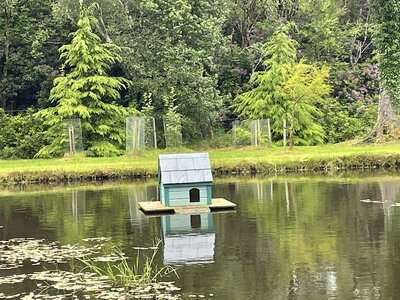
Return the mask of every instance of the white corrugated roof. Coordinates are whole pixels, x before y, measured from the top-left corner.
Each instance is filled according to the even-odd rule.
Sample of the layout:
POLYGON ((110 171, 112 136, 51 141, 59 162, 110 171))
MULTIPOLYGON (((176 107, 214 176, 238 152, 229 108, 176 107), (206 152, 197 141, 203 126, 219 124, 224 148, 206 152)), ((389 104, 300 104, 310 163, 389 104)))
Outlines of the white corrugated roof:
POLYGON ((213 181, 208 153, 195 153, 191 154, 167 154, 159 155, 158 162, 159 160, 159 173, 161 177, 161 183, 166 184, 173 184, 196 183, 211 182, 213 181))

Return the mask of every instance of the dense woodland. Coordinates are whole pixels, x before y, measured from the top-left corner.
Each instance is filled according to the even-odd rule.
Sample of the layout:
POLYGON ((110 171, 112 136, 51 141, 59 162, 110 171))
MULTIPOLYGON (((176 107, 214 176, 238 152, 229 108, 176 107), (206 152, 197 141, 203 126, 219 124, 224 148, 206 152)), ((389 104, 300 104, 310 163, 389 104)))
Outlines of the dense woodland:
MULTIPOLYGON (((163 117, 178 118, 181 123, 184 144, 192 146, 230 146, 232 121, 271 118, 274 143, 282 143, 282 119, 287 120, 289 146, 340 142, 353 139, 371 141, 397 139, 397 108, 400 101, 398 67, 400 60, 400 4, 394 0, 117 0, 80 1, 75 0, 2 0, 0 7, 0 158, 46 157, 62 155, 62 124, 65 119, 78 118, 82 120, 83 141, 87 156, 121 155, 125 147, 125 118, 130 115, 154 116, 160 131, 163 117)), ((159 144, 163 145, 161 134, 159 144)))

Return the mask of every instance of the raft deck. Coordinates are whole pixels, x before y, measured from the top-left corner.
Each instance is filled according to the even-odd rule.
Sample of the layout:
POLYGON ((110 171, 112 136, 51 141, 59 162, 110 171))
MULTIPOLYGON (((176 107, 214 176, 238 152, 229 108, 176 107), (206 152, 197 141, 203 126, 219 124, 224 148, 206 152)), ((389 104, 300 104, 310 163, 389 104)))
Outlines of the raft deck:
POLYGON ((236 208, 236 204, 222 198, 213 198, 211 205, 193 205, 181 206, 167 207, 159 201, 140 202, 138 203, 139 207, 144 213, 153 214, 186 214, 207 213, 218 210, 231 210, 236 208))

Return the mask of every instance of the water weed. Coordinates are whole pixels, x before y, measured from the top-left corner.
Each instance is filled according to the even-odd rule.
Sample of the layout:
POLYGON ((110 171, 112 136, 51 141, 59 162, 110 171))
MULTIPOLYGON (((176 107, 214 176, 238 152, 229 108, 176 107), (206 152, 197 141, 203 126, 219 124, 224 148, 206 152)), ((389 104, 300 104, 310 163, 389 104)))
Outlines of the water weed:
POLYGON ((120 286, 126 289, 131 286, 141 285, 156 282, 157 279, 172 273, 177 274, 175 269, 170 266, 164 266, 160 267, 155 264, 155 257, 158 251, 161 241, 158 239, 153 247, 147 248, 152 251, 151 255, 141 255, 142 249, 137 249, 137 254, 135 259, 129 259, 120 248, 115 245, 111 245, 111 250, 103 256, 97 257, 89 257, 78 258, 78 261, 84 265, 80 272, 92 272, 96 274, 100 277, 107 277, 116 286, 120 286))

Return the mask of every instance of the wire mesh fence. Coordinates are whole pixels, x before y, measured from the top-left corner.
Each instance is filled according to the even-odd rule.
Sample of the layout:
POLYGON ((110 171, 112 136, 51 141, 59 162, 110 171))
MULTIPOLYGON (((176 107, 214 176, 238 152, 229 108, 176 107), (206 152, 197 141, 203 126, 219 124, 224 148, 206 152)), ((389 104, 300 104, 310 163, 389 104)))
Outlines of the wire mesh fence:
POLYGON ((145 148, 156 148, 158 147, 157 142, 157 135, 156 128, 155 119, 151 117, 145 117, 143 121, 144 121, 144 138, 145 148))
MULTIPOLYGON (((127 154, 137 154, 146 149, 157 148, 157 132, 155 119, 151 117, 126 117, 126 150, 127 154)), ((271 143, 271 131, 269 119, 256 120, 236 121, 232 123, 232 144, 237 147, 250 146, 263 146, 271 143)), ((65 152, 73 154, 83 151, 83 144, 81 119, 68 119, 64 121, 65 148, 65 152)), ((171 119, 164 115, 163 120, 163 124, 165 144, 166 148, 176 148, 183 145, 182 130, 181 120, 176 118, 171 119)))
POLYGON ((243 146, 247 146, 251 145, 251 142, 252 138, 251 133, 246 122, 242 122, 237 120, 232 123, 232 142, 234 146, 238 147, 243 146))
POLYGON ((64 148, 66 153, 74 154, 83 151, 83 144, 82 131, 81 120, 79 119, 66 119, 63 126, 65 139, 64 148))
POLYGON ((250 146, 248 145, 257 146, 262 146, 272 142, 271 135, 270 123, 269 119, 258 119, 260 120, 243 121, 245 122, 236 121, 232 123, 232 133, 233 145, 238 147, 243 146, 250 146))
POLYGON ((155 122, 154 118, 136 117, 126 117, 126 152, 129 154, 135 154, 147 148, 157 148, 157 139, 155 126, 155 122))
POLYGON ((165 115, 163 119, 165 143, 167 148, 175 148, 181 146, 182 146, 183 141, 182 140, 182 126, 180 118, 169 118, 165 115))
POLYGON ((145 147, 144 123, 144 118, 134 117, 127 117, 126 120, 126 152, 129 154, 135 154, 144 149, 145 147))
POLYGON ((271 142, 271 138, 270 123, 269 119, 259 119, 257 120, 252 120, 249 125, 250 130, 252 137, 251 142, 252 146, 259 146, 266 145, 271 142))

